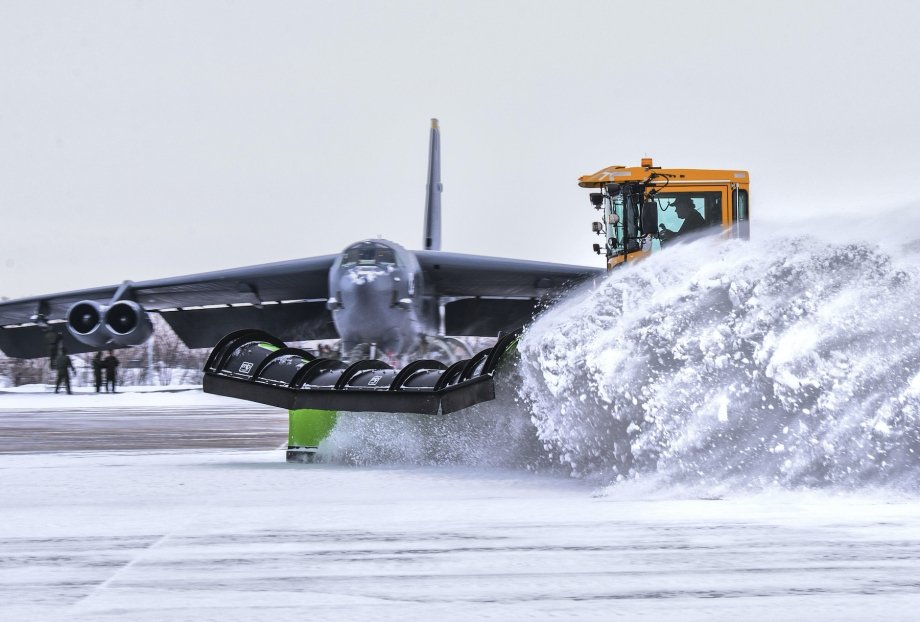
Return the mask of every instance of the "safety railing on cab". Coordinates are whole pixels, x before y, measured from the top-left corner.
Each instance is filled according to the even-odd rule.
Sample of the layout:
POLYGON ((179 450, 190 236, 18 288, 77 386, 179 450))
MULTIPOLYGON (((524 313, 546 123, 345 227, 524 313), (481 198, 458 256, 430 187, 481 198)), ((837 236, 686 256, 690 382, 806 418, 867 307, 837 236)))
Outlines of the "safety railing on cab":
POLYGON ((203 386, 204 392, 237 398, 291 410, 310 409, 337 411, 433 414, 454 412, 495 398, 493 374, 506 353, 512 351, 521 333, 521 329, 499 337, 494 347, 482 350, 472 357, 449 365, 428 359, 414 361, 398 370, 379 360, 362 360, 349 364, 339 360, 315 357, 305 350, 286 346, 283 342, 260 330, 241 330, 227 335, 216 345, 205 364, 203 386))

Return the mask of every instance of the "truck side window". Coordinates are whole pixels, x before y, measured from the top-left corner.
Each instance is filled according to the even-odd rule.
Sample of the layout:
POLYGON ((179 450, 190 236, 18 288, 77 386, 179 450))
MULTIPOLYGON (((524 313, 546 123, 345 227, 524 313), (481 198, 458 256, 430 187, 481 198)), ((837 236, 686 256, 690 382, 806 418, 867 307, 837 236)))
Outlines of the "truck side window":
POLYGON ((721 193, 707 193, 705 197, 705 207, 704 211, 707 222, 710 225, 722 225, 722 216, 721 193))
POLYGON ((700 219, 709 227, 720 225, 722 221, 721 192, 707 191, 689 192, 666 192, 658 193, 655 198, 659 208, 658 219, 660 224, 667 230, 675 234, 685 229, 685 219, 680 217, 676 205, 679 197, 685 200, 689 198, 693 208, 699 215, 700 219))
POLYGON ((735 237, 746 240, 750 239, 749 206, 748 193, 746 190, 738 189, 732 193, 734 198, 734 211, 733 216, 735 232, 735 237))

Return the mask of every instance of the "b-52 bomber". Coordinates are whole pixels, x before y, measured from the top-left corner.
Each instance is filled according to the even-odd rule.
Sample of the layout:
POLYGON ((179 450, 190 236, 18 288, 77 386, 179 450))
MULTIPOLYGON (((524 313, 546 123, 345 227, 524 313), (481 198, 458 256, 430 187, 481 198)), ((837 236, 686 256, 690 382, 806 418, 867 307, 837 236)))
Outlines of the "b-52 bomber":
POLYGON ((437 119, 431 125, 423 251, 409 251, 393 241, 374 239, 359 240, 340 253, 163 279, 141 281, 0 302, 0 347, 8 356, 22 358, 53 357, 61 344, 72 354, 139 345, 152 335, 151 313, 158 313, 189 348, 214 347, 226 334, 245 329, 258 329, 286 341, 339 339, 343 358, 357 352, 393 357, 422 353, 449 336, 490 336, 514 330, 529 321, 542 299, 575 281, 604 274, 604 269, 446 252, 441 250, 441 210, 440 137, 437 119))

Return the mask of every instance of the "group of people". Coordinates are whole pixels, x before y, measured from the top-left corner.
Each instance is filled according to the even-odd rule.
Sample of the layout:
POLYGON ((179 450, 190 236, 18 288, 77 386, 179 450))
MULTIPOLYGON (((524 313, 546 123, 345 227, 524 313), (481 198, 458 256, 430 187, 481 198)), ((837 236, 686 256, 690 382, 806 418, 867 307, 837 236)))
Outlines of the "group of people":
MULTIPOLYGON (((103 384, 103 372, 105 379, 105 391, 114 393, 116 389, 116 371, 120 361, 114 355, 113 351, 109 350, 108 356, 102 358, 102 351, 97 351, 92 360, 95 388, 96 392, 101 392, 103 384)), ((55 367, 57 371, 57 379, 54 393, 58 393, 63 383, 68 395, 72 393, 69 373, 75 369, 65 347, 61 347, 55 361, 55 367)))

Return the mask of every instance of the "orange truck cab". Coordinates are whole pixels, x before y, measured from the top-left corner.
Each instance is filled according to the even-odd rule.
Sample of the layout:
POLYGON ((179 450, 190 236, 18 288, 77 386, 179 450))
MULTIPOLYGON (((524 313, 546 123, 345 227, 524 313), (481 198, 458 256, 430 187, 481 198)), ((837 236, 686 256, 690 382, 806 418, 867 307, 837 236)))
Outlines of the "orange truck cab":
POLYGON ((579 178, 579 186, 599 190, 590 194, 591 202, 602 218, 591 225, 595 234, 605 236, 604 244, 593 244, 597 254, 605 253, 608 270, 632 260, 646 256, 670 244, 704 235, 719 235, 726 238, 749 238, 750 197, 748 171, 663 168, 654 166, 650 158, 644 158, 638 167, 611 166, 579 178))

